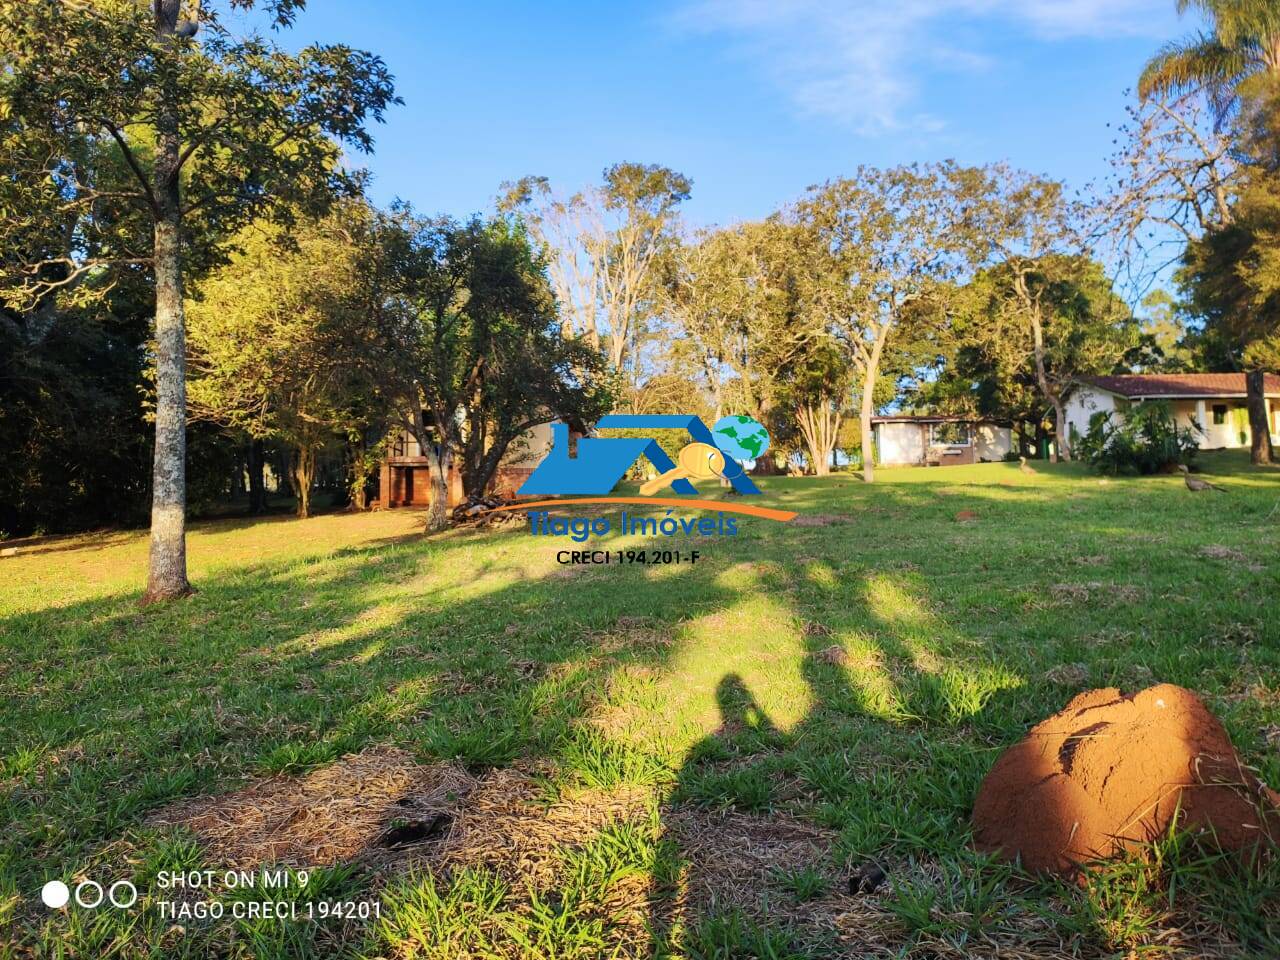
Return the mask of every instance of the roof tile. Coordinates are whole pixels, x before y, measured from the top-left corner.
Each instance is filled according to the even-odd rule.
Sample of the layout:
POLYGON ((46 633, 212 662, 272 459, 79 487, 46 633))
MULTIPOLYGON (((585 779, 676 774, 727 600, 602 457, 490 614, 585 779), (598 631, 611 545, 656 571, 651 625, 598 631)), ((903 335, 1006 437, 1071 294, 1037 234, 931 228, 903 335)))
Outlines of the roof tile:
MULTIPOLYGON (((1246 394, 1245 373, 1198 373, 1194 374, 1152 374, 1084 377, 1084 381, 1116 394, 1130 398, 1161 397, 1205 397, 1242 396, 1246 394)), ((1280 375, 1265 374, 1265 395, 1274 397, 1280 396, 1280 375)))

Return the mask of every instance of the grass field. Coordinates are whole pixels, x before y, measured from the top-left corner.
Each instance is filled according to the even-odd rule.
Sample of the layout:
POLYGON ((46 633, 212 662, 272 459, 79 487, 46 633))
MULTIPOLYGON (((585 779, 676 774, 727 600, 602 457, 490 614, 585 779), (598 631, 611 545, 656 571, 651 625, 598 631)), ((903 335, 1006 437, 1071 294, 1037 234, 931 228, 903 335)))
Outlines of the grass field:
MULTIPOLYGON (((131 531, 47 541, 0 560, 0 956, 131 957, 685 957, 1280 956, 1280 870, 1248 869, 1193 849, 1177 835, 1076 885, 1036 880, 970 851, 967 819, 978 784, 1000 751, 1083 688, 1173 682, 1199 692, 1267 783, 1280 786, 1280 471, 1254 471, 1238 456, 1214 454, 1203 464, 1230 492, 1193 496, 1178 477, 1100 480, 1067 464, 1025 478, 1012 464, 887 472, 870 488, 850 476, 768 480, 760 503, 801 512, 790 525, 744 517, 738 537, 679 537, 647 544, 699 550, 697 564, 561 566, 555 552, 578 545, 515 527, 422 538, 414 511, 203 523, 189 537, 194 598, 143 610, 146 536, 131 531), (171 919, 159 915, 162 871, 271 864, 308 868, 308 882, 272 897, 295 904, 376 903, 381 917, 171 919), (142 895, 134 909, 46 909, 38 891, 49 880, 132 880, 142 895), (873 893, 850 893, 849 875, 874 862, 888 877, 873 893), (404 799, 410 782, 431 793, 429 822, 404 799), (259 832, 292 838, 294 847, 266 848, 259 832), (422 834, 398 844, 386 832, 409 828, 422 834)), ((224 906, 253 893, 215 889, 224 906)), ((646 546, 635 538, 607 540, 612 548, 646 546)))

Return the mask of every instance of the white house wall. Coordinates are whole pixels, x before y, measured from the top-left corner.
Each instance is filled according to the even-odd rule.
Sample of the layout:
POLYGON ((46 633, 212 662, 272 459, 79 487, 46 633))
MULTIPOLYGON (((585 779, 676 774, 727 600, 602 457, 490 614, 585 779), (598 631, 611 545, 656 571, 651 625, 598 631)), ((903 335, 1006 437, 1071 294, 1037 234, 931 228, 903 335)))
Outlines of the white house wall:
POLYGON ((987 424, 978 424, 975 429, 976 454, 979 460, 1000 461, 1012 452, 1012 437, 1010 428, 987 424))
POLYGON ((1098 412, 1113 412, 1116 410, 1115 397, 1110 393, 1082 385, 1070 395, 1064 405, 1065 418, 1068 436, 1084 437, 1088 432, 1091 418, 1098 412))
MULTIPOLYGON (((1200 448, 1205 449, 1236 448, 1249 446, 1249 430, 1244 398, 1217 398, 1207 397, 1202 400, 1169 400, 1177 425, 1188 429, 1199 423, 1204 433, 1196 432, 1200 448), (1215 404, 1228 407, 1224 424, 1213 424, 1213 408, 1215 404)), ((1112 412, 1115 421, 1116 397, 1108 392, 1088 387, 1080 387, 1070 396, 1065 405, 1065 417, 1068 430, 1081 437, 1087 433, 1091 416, 1098 412, 1112 412)), ((1276 410, 1276 401, 1268 398, 1269 412, 1273 435, 1280 432, 1280 410, 1276 410)))
POLYGON ((1204 449, 1235 448, 1249 445, 1249 430, 1246 406, 1244 400, 1207 398, 1202 401, 1175 401, 1175 420, 1179 426, 1190 426, 1194 423, 1199 423, 1203 432, 1197 434, 1200 447, 1204 449), (1224 424, 1213 424, 1213 408, 1215 404, 1227 406, 1224 424))
POLYGON ((920 464, 924 462, 925 456, 924 436, 920 425, 916 423, 881 423, 877 425, 879 463, 886 465, 920 464))
POLYGON ((503 460, 503 466, 535 467, 547 455, 553 444, 553 428, 551 423, 541 423, 530 428, 512 442, 503 460))

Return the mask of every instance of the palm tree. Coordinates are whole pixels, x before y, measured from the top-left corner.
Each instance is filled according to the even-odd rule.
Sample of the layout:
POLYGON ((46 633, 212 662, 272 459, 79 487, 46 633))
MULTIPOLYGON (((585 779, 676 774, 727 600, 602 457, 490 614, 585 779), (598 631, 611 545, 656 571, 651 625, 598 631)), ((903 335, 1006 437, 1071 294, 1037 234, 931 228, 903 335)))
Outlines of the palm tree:
MULTIPOLYGON (((1184 40, 1168 43, 1148 61, 1138 81, 1138 95, 1144 100, 1154 96, 1181 93, 1201 88, 1205 91, 1220 126, 1260 84, 1280 80, 1280 0, 1176 0, 1180 15, 1195 7, 1207 20, 1207 30, 1184 40)), ((1253 370, 1246 373, 1247 397, 1252 437, 1252 460, 1256 465, 1273 461, 1262 370, 1253 370)))
POLYGON ((1195 7, 1206 18, 1208 30, 1166 45, 1148 61, 1139 79, 1138 94, 1143 98, 1204 88, 1220 121, 1237 109, 1251 79, 1261 76, 1280 77, 1280 3, 1275 0, 1177 0, 1177 11, 1181 14, 1195 7))

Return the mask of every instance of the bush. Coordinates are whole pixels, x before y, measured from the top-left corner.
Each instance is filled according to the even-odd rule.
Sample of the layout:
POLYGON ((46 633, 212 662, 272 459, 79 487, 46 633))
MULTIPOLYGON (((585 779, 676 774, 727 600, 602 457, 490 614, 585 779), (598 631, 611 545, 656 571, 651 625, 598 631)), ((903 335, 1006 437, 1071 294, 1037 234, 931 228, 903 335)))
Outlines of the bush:
POLYGON ((1113 422, 1111 411, 1095 414, 1091 419, 1088 433, 1078 445, 1081 456, 1092 466, 1101 472, 1111 474, 1126 473, 1149 474, 1169 471, 1182 464, 1189 464, 1198 451, 1197 430, 1177 427, 1170 405, 1165 401, 1150 401, 1133 406, 1118 422, 1113 422))

